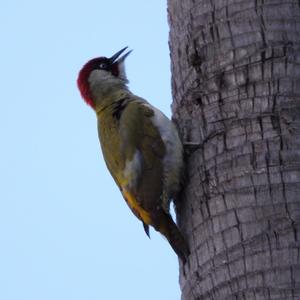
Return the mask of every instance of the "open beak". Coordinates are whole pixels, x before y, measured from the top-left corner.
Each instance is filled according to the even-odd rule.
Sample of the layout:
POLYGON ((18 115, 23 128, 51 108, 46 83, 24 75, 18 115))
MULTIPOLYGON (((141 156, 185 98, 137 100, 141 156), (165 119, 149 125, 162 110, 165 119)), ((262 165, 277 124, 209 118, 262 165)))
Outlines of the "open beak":
POLYGON ((127 56, 133 51, 131 50, 129 51, 119 58, 119 56, 129 47, 126 47, 122 49, 115 54, 111 57, 109 59, 110 63, 112 64, 116 62, 119 62, 117 63, 124 61, 127 56))

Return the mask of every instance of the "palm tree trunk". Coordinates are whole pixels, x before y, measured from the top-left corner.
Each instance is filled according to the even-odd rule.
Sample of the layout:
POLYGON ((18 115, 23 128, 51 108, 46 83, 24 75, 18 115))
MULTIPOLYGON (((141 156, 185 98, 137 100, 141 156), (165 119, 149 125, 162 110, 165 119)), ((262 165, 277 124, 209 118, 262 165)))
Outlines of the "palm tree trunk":
POLYGON ((190 262, 180 269, 180 282, 183 300, 202 299, 300 299, 300 237, 299 233, 300 209, 300 0, 168 0, 171 58, 172 64, 173 116, 179 127, 186 145, 186 182, 178 204, 178 222, 189 243, 191 249, 190 262))

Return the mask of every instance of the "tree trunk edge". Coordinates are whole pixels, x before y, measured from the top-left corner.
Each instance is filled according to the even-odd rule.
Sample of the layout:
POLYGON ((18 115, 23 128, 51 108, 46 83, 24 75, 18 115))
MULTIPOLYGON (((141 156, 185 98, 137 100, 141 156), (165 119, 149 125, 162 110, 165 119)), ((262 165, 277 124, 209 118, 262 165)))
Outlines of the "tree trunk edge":
POLYGON ((169 43, 171 55, 172 85, 173 102, 172 106, 173 118, 178 125, 184 142, 200 143, 200 148, 191 150, 186 147, 187 179, 178 205, 177 221, 191 248, 190 267, 180 265, 180 283, 183 300, 198 299, 300 299, 300 249, 299 235, 300 205, 299 201, 300 187, 300 1, 262 1, 213 0, 191 1, 168 0, 168 17, 170 29, 169 43))

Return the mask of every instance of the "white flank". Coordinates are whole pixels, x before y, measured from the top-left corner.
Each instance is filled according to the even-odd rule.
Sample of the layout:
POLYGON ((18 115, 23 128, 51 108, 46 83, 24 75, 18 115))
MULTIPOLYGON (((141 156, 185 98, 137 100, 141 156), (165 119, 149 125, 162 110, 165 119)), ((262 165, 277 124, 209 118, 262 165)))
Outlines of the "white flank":
POLYGON ((141 174, 142 160, 141 154, 139 150, 136 150, 132 160, 131 161, 127 160, 126 163, 125 168, 123 172, 124 176, 128 181, 128 183, 129 187, 133 187, 136 186, 138 179, 141 174))
MULTIPOLYGON (((147 103, 145 105, 149 107, 154 111, 154 115, 152 119, 155 126, 159 131, 163 141, 164 141, 166 148, 166 153, 163 160, 164 170, 164 192, 168 194, 166 196, 169 198, 172 194, 177 192, 180 186, 181 174, 183 166, 183 147, 176 128, 173 122, 166 117, 161 111, 147 103)), ((164 203, 166 209, 168 209, 170 199, 162 199, 168 203, 164 203)))

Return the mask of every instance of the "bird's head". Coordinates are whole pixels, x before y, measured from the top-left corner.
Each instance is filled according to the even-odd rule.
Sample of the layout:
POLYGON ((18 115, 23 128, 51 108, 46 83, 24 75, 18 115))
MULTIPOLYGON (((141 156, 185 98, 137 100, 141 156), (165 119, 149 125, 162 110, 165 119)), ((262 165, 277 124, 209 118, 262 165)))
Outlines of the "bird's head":
POLYGON ((77 83, 78 87, 80 91, 81 95, 87 104, 94 108, 96 99, 99 93, 105 94, 109 89, 113 89, 117 87, 125 86, 128 82, 125 71, 125 67, 124 63, 125 59, 132 51, 129 51, 120 57, 120 55, 128 48, 125 47, 109 58, 103 57, 99 57, 92 59, 85 64, 80 71, 78 76, 77 83))

